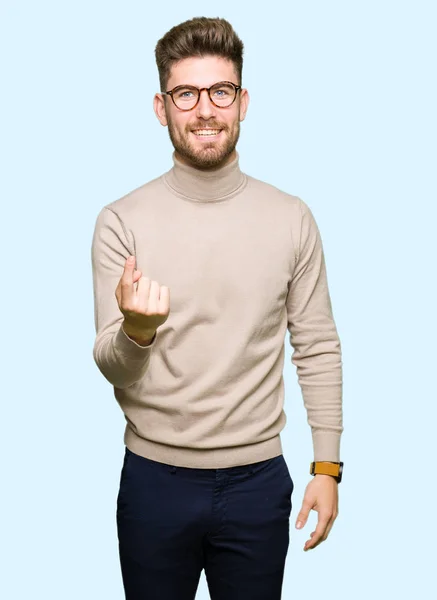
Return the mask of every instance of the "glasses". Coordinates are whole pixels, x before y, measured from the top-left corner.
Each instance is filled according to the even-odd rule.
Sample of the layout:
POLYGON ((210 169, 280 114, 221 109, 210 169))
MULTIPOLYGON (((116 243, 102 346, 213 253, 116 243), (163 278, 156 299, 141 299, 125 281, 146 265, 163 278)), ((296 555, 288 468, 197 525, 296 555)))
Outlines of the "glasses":
POLYGON ((171 97, 173 102, 178 109, 187 111, 195 108, 199 102, 201 91, 206 90, 212 103, 219 108, 225 108, 230 106, 234 103, 238 91, 242 87, 231 82, 226 81, 219 82, 208 88, 198 88, 194 86, 186 85, 181 85, 177 86, 171 90, 163 92, 171 97))

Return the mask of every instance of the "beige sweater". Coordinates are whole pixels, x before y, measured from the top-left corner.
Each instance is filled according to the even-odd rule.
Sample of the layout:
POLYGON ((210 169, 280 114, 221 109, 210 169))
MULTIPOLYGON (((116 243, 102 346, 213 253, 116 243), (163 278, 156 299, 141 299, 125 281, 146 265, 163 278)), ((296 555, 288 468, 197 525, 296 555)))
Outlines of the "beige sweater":
POLYGON ((173 154, 173 166, 168 172, 102 208, 96 222, 92 245, 96 337, 93 353, 98 368, 114 388, 115 396, 126 418, 125 445, 135 453, 159 462, 194 468, 222 468, 270 459, 282 453, 280 434, 286 423, 284 408, 284 339, 288 328, 293 357, 312 434, 315 460, 340 461, 340 439, 342 431, 342 372, 341 347, 332 312, 321 238, 311 210, 302 200, 241 172, 238 153, 235 161, 213 172, 203 172, 180 163, 173 154), (121 327, 123 319, 114 293, 129 254, 136 256, 136 265, 144 275, 170 288, 170 314, 148 347, 142 347, 128 337, 121 327))

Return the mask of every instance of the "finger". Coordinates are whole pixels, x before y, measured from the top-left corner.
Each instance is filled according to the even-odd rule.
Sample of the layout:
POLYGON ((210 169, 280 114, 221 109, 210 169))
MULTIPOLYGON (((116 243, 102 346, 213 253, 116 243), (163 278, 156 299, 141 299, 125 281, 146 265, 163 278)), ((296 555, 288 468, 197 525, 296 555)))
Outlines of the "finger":
POLYGON ((131 298, 133 291, 133 275, 135 263, 135 256, 129 256, 125 263, 123 273, 120 281, 120 285, 121 295, 123 300, 127 300, 131 298))
POLYGON ((136 293, 138 290, 138 282, 141 276, 141 271, 136 269, 135 268, 133 275, 133 288, 136 293))
POLYGON ((126 278, 130 278, 132 276, 135 269, 135 256, 132 255, 127 258, 125 262, 123 274, 126 278))
POLYGON ((319 513, 319 519, 317 524, 316 529, 311 536, 311 540, 307 540, 304 547, 304 551, 317 546, 324 538, 327 530, 331 520, 329 515, 324 515, 319 513))
MULTIPOLYGON (((325 533, 321 538, 317 539, 314 542, 313 538, 311 541, 308 540, 304 548, 305 551, 310 550, 315 548, 327 539, 331 528, 329 526, 327 530, 325 533)), ((312 539, 315 534, 315 532, 314 531, 311 535, 312 539)))
POLYGON ((168 286, 161 286, 160 291, 160 295, 158 305, 159 313, 162 314, 168 314, 170 309, 170 292, 168 286))
POLYGON ((311 535, 311 540, 307 540, 305 547, 306 549, 315 547, 317 545, 325 538, 326 532, 329 526, 330 522, 329 515, 322 515, 321 516, 319 512, 319 519, 317 524, 316 529, 311 535))
POLYGON ((309 514, 310 511, 312 507, 312 504, 308 499, 304 498, 302 506, 296 520, 296 528, 300 529, 304 526, 307 521, 309 514))
POLYGON ((323 537, 322 541, 325 541, 328 537, 331 531, 333 525, 333 521, 331 522, 330 522, 323 537))
POLYGON ((328 537, 331 531, 337 516, 337 514, 335 514, 331 520, 329 524, 326 532, 325 537, 326 538, 328 537))
POLYGON ((148 307, 148 313, 153 314, 157 314, 159 300, 160 288, 158 282, 152 280, 150 286, 149 298, 148 307))
POLYGON ((148 308, 150 288, 151 282, 150 278, 144 277, 142 276, 139 280, 137 286, 137 294, 138 304, 142 312, 146 312, 148 308))
POLYGON ((316 548, 321 542, 325 540, 327 536, 316 537, 316 536, 315 532, 312 532, 311 537, 313 539, 307 541, 305 544, 304 549, 305 551, 316 548))

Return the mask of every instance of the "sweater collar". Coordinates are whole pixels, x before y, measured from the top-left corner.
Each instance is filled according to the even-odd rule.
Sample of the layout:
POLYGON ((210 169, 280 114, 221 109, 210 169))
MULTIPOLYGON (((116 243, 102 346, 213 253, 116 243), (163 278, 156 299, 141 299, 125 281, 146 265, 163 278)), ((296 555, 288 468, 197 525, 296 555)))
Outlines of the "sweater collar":
POLYGON ((239 155, 236 151, 236 156, 232 162, 215 170, 205 171, 196 168, 183 163, 178 160, 173 151, 173 167, 163 176, 166 184, 170 187, 172 191, 178 195, 191 200, 199 202, 212 202, 230 198, 243 189, 247 179, 244 173, 240 170, 239 163, 239 155))

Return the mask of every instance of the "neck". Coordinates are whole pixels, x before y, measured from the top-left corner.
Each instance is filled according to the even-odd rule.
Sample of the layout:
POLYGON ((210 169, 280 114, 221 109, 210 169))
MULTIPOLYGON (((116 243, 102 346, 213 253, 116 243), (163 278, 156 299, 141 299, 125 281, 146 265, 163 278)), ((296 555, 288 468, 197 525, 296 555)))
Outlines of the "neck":
POLYGON ((173 167, 168 172, 164 174, 164 181, 174 193, 181 197, 199 202, 210 202, 219 201, 230 198, 242 190, 247 181, 246 175, 240 170, 239 163, 239 155, 237 151, 230 159, 222 164, 211 169, 200 169, 186 162, 180 160, 178 155, 175 150, 173 153, 173 167))

